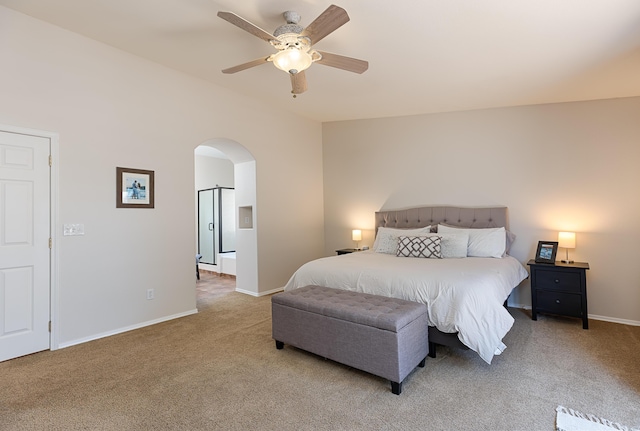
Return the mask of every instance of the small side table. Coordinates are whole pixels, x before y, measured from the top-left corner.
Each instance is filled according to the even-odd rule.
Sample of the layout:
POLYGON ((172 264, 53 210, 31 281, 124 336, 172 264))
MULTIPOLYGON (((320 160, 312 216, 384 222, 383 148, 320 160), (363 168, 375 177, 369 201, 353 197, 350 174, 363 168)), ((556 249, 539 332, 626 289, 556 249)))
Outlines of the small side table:
POLYGON ((531 284, 532 320, 537 320, 537 313, 541 312, 581 318, 583 323, 583 329, 588 329, 588 315, 586 281, 586 272, 589 268, 589 264, 585 262, 577 262, 569 264, 556 261, 555 264, 537 263, 532 259, 527 264, 531 269, 531 284))
POLYGON ((349 254, 350 253, 362 251, 361 249, 355 249, 349 248, 351 249, 342 249, 336 250, 337 255, 349 254))

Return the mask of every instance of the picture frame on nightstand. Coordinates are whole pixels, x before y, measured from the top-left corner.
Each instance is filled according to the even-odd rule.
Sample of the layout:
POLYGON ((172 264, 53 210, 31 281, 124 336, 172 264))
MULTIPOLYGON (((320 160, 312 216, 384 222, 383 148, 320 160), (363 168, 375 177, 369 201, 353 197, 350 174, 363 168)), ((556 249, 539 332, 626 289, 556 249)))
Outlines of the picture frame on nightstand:
POLYGON ((558 241, 539 241, 535 257, 535 263, 546 263, 555 264, 555 262, 558 246, 558 241))

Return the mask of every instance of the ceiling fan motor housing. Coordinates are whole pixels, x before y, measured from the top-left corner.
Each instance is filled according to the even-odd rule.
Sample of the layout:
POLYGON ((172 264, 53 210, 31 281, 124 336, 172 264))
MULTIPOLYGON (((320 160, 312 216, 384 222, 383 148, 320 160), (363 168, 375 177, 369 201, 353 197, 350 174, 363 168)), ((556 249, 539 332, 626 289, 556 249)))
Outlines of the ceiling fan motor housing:
POLYGON ((278 37, 283 34, 290 33, 300 34, 304 30, 303 26, 297 25, 301 18, 297 12, 293 11, 285 11, 283 15, 287 23, 278 27, 274 32, 274 36, 278 37))

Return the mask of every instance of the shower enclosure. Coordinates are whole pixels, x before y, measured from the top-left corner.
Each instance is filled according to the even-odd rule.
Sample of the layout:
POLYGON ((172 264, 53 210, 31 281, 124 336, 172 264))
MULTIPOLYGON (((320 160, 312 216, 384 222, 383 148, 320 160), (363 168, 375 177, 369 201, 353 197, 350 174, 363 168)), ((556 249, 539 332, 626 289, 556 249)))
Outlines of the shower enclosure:
POLYGON ((217 187, 198 191, 198 252, 201 256, 200 263, 217 265, 219 253, 235 252, 236 225, 235 220, 235 188, 217 187))

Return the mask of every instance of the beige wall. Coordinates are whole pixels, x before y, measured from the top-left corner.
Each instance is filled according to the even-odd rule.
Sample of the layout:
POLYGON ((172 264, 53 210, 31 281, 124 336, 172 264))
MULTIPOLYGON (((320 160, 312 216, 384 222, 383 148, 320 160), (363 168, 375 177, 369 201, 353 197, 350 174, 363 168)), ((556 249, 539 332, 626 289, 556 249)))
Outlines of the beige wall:
POLYGON ((195 155, 195 178, 194 182, 195 186, 195 191, 213 188, 217 186, 234 188, 234 164, 229 160, 216 157, 205 156, 199 155, 195 155))
MULTIPOLYGON (((587 273, 589 313, 596 317, 640 324, 640 270, 636 260, 640 234, 640 97, 589 102, 557 104, 395 118, 327 123, 323 125, 323 137, 325 216, 325 255, 334 254, 335 249, 354 246, 349 233, 352 228, 365 228, 363 245, 373 244, 374 211, 432 204, 473 205, 504 205, 509 207, 511 230, 517 235, 512 254, 524 263, 534 256, 538 240, 556 240, 558 230, 577 231, 577 248, 570 253, 574 260, 589 262, 591 268, 587 273)), ((526 280, 511 298, 513 304, 530 305, 529 284, 526 280)))
POLYGON ((257 194, 256 216, 258 249, 250 251, 260 274, 251 287, 257 293, 282 287, 297 266, 322 254, 323 238, 321 124, 273 110, 268 106, 10 10, 0 6, 2 38, 0 45, 0 124, 57 132, 59 136, 59 203, 57 232, 61 233, 63 223, 84 223, 85 236, 60 237, 55 247, 59 257, 58 294, 53 303, 60 313, 54 324, 61 346, 75 343, 189 312, 195 308, 194 250, 195 246, 194 147, 210 139, 228 139, 244 145, 255 159, 257 194), (115 166, 155 170, 155 210, 115 209, 115 166), (146 301, 146 288, 156 289, 155 300, 146 301), (302 136, 306 139, 283 139, 282 130, 287 130, 287 136, 302 136))

